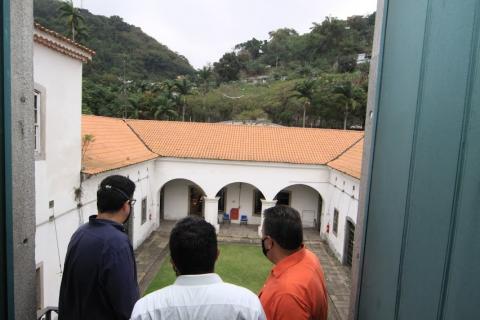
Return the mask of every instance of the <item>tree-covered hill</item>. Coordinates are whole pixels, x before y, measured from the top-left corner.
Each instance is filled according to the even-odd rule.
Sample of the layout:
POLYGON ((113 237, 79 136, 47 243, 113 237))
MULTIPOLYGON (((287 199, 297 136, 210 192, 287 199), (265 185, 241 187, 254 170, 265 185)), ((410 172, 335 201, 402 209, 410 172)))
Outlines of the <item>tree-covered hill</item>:
MULTIPOLYGON (((174 52, 146 34, 139 28, 123 21, 121 17, 116 16, 108 17, 92 14, 88 10, 78 9, 80 14, 83 18, 85 29, 77 41, 96 51, 96 55, 92 62, 84 66, 84 78, 91 80, 101 80, 116 79, 123 76, 124 66, 127 80, 150 80, 154 81, 173 78, 179 75, 192 74, 194 70, 186 58, 174 52)), ((36 21, 46 27, 68 36, 69 29, 64 18, 60 17, 59 10, 62 1, 54 0, 34 0, 34 16, 36 21)))
POLYGON ((75 8, 70 0, 35 0, 35 20, 47 27, 69 36, 95 50, 98 54, 84 68, 82 108, 84 113, 128 118, 215 122, 232 120, 239 121, 258 120, 282 125, 331 128, 362 128, 364 124, 368 86, 369 57, 371 49, 374 29, 375 13, 367 16, 353 16, 343 20, 328 16, 322 23, 313 23, 310 32, 301 35, 292 29, 284 28, 270 32, 268 41, 253 39, 236 45, 234 50, 226 53, 212 66, 206 66, 196 72, 184 57, 173 52, 144 33, 137 27, 127 24, 118 16, 106 17, 92 14, 86 10, 75 8), (367 59, 358 59, 360 54, 367 59))
POLYGON ((315 76, 325 72, 349 73, 355 70, 358 54, 364 54, 368 57, 371 52, 375 20, 375 13, 367 16, 353 16, 344 20, 328 17, 321 23, 313 23, 310 33, 300 34, 293 29, 283 28, 269 32, 269 40, 260 40, 253 38, 248 41, 236 45, 234 51, 225 53, 221 59, 214 64, 214 70, 220 83, 237 80, 242 78, 267 74, 278 78, 283 77, 306 77, 315 76))

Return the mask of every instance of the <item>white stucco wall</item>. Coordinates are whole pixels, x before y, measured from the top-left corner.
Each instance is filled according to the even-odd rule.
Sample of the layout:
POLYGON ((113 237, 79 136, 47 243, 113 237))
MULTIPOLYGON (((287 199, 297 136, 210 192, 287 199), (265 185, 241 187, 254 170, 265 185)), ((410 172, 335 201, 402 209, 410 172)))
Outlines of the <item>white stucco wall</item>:
MULTIPOLYGON (((49 177, 38 177, 42 182, 40 188, 47 190, 48 197, 46 201, 55 200, 55 213, 58 213, 70 209, 74 201, 73 188, 79 185, 81 162, 81 103, 82 81, 82 63, 36 43, 34 43, 34 81, 37 89, 45 90, 41 93, 45 100, 45 114, 43 126, 45 133, 45 139, 44 143, 45 149, 45 168, 42 172, 49 177)), ((46 199, 37 199, 44 202, 46 199)))
MULTIPOLYGON (((207 197, 214 198, 220 189, 227 186, 226 211, 238 207, 238 195, 239 183, 242 182, 241 213, 249 215, 249 224, 260 224, 261 216, 252 216, 253 194, 253 186, 259 189, 268 201, 272 201, 278 192, 286 188, 292 191, 291 200, 291 205, 305 216, 305 226, 313 227, 313 219, 318 218, 318 192, 323 198, 321 223, 325 223, 324 213, 329 206, 329 201, 334 190, 331 185, 330 180, 331 169, 321 165, 299 165, 274 163, 189 159, 161 158, 155 161, 155 168, 156 180, 161 186, 175 179, 185 179, 191 181, 203 189, 207 197)), ((165 194, 165 218, 167 219, 185 216, 183 213, 186 209, 179 210, 174 208, 173 202, 168 203, 167 194, 165 194), (168 211, 177 212, 169 217, 168 211)), ((183 198, 179 195, 186 193, 178 188, 176 199, 183 198)), ((187 206, 183 201, 179 201, 180 206, 187 206)), ((172 195, 173 189, 168 193, 172 195)))
POLYGON ((330 182, 331 193, 329 202, 322 220, 321 236, 326 239, 329 245, 339 260, 343 262, 345 252, 345 235, 347 219, 349 219, 356 225, 357 214, 358 210, 359 184, 359 180, 350 176, 332 169, 331 171, 330 182), (336 235, 333 231, 334 210, 336 209, 339 211, 338 228, 336 235), (326 226, 329 225, 329 233, 326 233, 326 226))
POLYGON ((60 267, 63 263, 66 250, 66 245, 71 234, 79 225, 79 215, 73 212, 67 213, 76 207, 74 196, 74 188, 79 186, 80 181, 81 157, 81 116, 82 63, 36 43, 34 43, 34 77, 35 89, 41 92, 43 104, 42 108, 44 112, 41 125, 44 131, 44 139, 43 143, 44 153, 42 159, 35 162, 35 189, 36 211, 36 246, 35 251, 37 267, 42 265, 44 286, 43 295, 44 306, 58 304, 58 289, 61 277, 60 267), (49 208, 49 201, 53 201, 53 208, 49 208))
POLYGON ((155 161, 156 171, 155 169, 156 179, 160 185, 164 185, 165 183, 174 179, 186 179, 191 181, 198 185, 206 194, 210 198, 214 198, 220 189, 232 183, 241 182, 251 184, 260 190, 267 200, 272 200, 279 191, 287 187, 298 184, 303 184, 311 187, 319 192, 322 196, 327 195, 330 191, 329 186, 330 168, 320 165, 302 165, 239 161, 207 160, 191 159, 159 158, 155 161))

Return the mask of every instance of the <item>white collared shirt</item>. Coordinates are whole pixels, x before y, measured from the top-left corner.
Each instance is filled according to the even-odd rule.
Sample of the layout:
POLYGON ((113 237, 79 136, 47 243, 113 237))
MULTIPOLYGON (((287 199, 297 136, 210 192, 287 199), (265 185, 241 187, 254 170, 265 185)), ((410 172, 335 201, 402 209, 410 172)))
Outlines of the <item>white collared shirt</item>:
POLYGON ((173 319, 202 319, 217 320, 231 319, 254 320, 265 320, 266 317, 258 297, 252 292, 246 288, 223 282, 221 278, 215 273, 195 275, 186 275, 177 277, 175 283, 162 289, 156 291, 144 297, 137 302, 132 313, 131 320, 150 320, 173 319))

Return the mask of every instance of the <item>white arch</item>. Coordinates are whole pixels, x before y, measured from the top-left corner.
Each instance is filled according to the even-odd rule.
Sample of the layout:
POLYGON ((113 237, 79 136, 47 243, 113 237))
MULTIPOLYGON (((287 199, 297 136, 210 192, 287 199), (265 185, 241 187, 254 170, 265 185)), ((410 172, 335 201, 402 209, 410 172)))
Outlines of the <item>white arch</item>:
MULTIPOLYGON (((326 197, 322 196, 322 193, 318 189, 311 185, 303 183, 292 183, 294 184, 289 184, 278 190, 278 192, 274 196, 274 198, 283 190, 294 187, 302 187, 314 192, 318 197, 319 202, 320 200, 321 207, 318 206, 318 202, 316 206, 311 203, 307 206, 308 210, 306 211, 314 212, 313 216, 314 226, 318 226, 321 224, 322 216, 326 213, 325 209, 327 204, 326 197)), ((292 202, 290 205, 296 209, 301 213, 300 208, 295 205, 292 202)), ((310 217, 312 215, 307 215, 310 217)), ((293 201, 292 199, 291 197, 291 201, 293 201)))
POLYGON ((235 181, 226 184, 219 188, 214 194, 215 196, 219 192, 224 188, 231 185, 238 183, 246 184, 251 186, 255 188, 261 192, 264 197, 265 197, 265 193, 258 187, 254 184, 248 182, 242 181, 235 181))
POLYGON ((287 184, 284 186, 278 189, 277 187, 276 191, 277 190, 275 194, 273 196, 274 199, 278 193, 287 188, 295 186, 303 186, 313 190, 314 191, 318 193, 322 200, 323 201, 325 201, 325 196, 323 196, 321 191, 317 188, 307 183, 290 183, 292 184, 287 184))
POLYGON ((201 190, 205 197, 207 195, 204 188, 198 183, 191 179, 187 178, 180 177, 178 178, 172 178, 168 180, 161 184, 157 191, 158 193, 161 192, 162 188, 164 188, 167 183, 177 180, 184 180, 192 183, 201 190))

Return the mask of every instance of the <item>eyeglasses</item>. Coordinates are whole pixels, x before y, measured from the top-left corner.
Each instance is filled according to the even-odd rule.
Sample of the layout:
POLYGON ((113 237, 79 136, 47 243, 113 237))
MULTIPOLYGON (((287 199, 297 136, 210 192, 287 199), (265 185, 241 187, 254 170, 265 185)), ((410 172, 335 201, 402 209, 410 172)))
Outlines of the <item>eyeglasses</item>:
POLYGON ((134 206, 136 202, 136 199, 130 199, 129 202, 131 206, 134 206))

